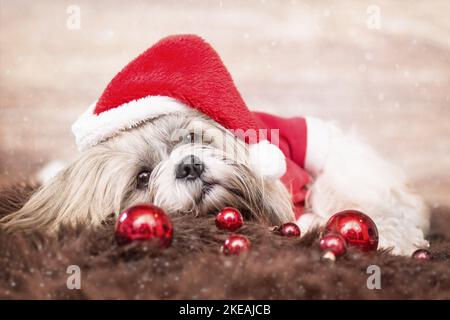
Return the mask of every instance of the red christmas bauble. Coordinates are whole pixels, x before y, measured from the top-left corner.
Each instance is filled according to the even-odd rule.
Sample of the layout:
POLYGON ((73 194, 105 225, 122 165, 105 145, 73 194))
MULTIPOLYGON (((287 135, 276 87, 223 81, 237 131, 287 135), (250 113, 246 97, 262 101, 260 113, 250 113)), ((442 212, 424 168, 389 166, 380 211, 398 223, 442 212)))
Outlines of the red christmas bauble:
POLYGON ((412 256, 414 259, 423 260, 432 260, 433 256, 432 258, 432 253, 425 249, 417 249, 412 255, 412 256))
POLYGON ((216 217, 215 223, 216 223, 217 228, 230 231, 234 231, 240 228, 243 224, 243 218, 241 214, 237 209, 230 207, 226 207, 219 212, 216 217))
POLYGON ((376 226, 372 219, 363 213, 355 210, 347 210, 334 214, 328 221, 325 228, 325 233, 337 233, 344 237, 347 243, 347 245, 355 247, 364 252, 376 251, 378 244, 378 231, 376 226))
POLYGON ((301 233, 300 228, 294 223, 286 223, 278 227, 275 227, 274 232, 275 232, 282 236, 289 237, 300 237, 301 233))
POLYGON ((248 238, 242 235, 230 235, 225 241, 224 245, 222 246, 222 250, 223 254, 228 255, 234 254, 236 255, 246 251, 249 250, 250 246, 250 242, 248 238))
POLYGON ((347 246, 346 241, 341 235, 333 233, 329 233, 331 234, 327 234, 320 239, 320 249, 326 252, 332 252, 335 257, 339 257, 345 254, 347 250, 347 246))
POLYGON ((128 208, 119 215, 116 226, 116 239, 119 244, 126 244, 136 240, 154 240, 160 247, 165 248, 170 246, 173 236, 173 227, 169 218, 163 210, 156 206, 148 204, 141 204, 128 208))

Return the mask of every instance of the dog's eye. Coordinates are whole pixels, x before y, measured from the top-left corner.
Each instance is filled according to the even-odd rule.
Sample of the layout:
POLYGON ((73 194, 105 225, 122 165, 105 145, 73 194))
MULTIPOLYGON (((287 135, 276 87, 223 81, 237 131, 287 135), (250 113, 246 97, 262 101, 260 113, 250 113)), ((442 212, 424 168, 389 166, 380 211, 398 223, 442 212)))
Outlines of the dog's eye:
POLYGON ((190 133, 186 135, 185 140, 186 143, 197 143, 201 142, 201 136, 198 134, 194 132, 190 132, 190 133))
POLYGON ((141 171, 137 176, 137 187, 138 189, 142 189, 148 187, 151 171, 141 171))
POLYGON ((194 132, 190 132, 190 133, 186 135, 185 140, 186 143, 190 143, 205 144, 210 144, 212 143, 212 139, 202 132, 200 133, 194 132))

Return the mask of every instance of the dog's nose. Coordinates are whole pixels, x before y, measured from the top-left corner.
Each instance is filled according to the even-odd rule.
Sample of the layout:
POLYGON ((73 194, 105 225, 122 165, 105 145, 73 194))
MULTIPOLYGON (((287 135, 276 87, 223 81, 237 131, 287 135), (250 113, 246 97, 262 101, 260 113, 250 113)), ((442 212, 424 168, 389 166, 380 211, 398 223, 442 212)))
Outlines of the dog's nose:
POLYGON ((204 165, 199 158, 193 155, 191 155, 182 159, 182 161, 177 165, 175 174, 177 179, 191 179, 193 180, 199 178, 202 173, 204 170, 204 165))

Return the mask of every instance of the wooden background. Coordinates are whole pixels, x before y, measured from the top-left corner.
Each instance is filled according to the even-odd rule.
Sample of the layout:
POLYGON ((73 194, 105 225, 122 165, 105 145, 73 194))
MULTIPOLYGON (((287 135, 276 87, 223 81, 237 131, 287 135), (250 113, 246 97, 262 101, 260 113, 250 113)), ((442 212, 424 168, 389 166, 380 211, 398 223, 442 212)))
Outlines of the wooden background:
POLYGON ((450 205, 450 6, 449 0, 419 1, 172 1, 10 1, 0 0, 0 186, 31 178, 45 164, 55 159, 70 160, 78 154, 69 126, 85 108, 97 98, 110 79, 129 61, 163 36, 176 33, 195 33, 204 37, 218 50, 233 76, 250 108, 286 115, 314 115, 338 121, 342 126, 356 129, 384 155, 405 169, 416 187, 433 207, 450 205), (81 29, 74 30, 67 27, 68 5, 78 5, 81 13, 81 29), (376 5, 380 12, 380 30, 367 27, 369 5, 376 5))

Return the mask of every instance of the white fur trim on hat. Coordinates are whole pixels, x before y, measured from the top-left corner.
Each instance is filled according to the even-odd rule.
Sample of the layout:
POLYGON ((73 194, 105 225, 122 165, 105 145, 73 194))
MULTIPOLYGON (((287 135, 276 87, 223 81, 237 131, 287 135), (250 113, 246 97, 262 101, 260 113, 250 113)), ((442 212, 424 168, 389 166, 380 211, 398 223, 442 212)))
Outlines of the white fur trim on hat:
POLYGON ((94 111, 96 103, 92 104, 88 109, 72 126, 72 131, 75 136, 77 145, 80 151, 85 150, 113 136, 120 131, 129 129, 145 121, 158 117, 158 116, 188 109, 188 107, 172 98, 163 96, 149 96, 126 103, 114 108, 96 115, 94 111))
POLYGON ((281 177, 285 174, 286 170, 286 162, 285 157, 282 151, 275 145, 270 143, 266 140, 263 140, 258 143, 250 145, 249 150, 249 159, 250 165, 252 169, 263 177, 276 179, 281 177))

